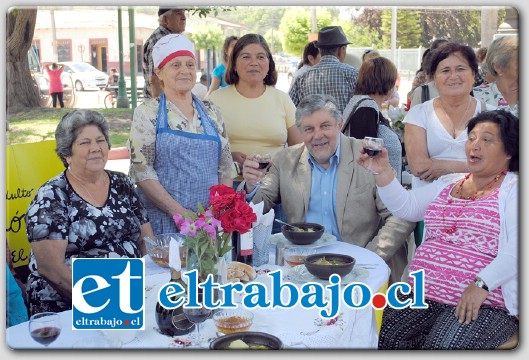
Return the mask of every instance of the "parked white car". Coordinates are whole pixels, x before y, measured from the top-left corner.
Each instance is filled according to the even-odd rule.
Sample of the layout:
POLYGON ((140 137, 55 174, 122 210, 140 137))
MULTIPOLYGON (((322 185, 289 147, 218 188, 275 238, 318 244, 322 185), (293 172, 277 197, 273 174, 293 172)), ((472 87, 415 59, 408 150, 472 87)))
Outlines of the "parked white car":
POLYGON ((102 72, 91 65, 87 63, 81 62, 59 62, 65 65, 64 71, 70 74, 72 78, 76 91, 91 90, 98 90, 107 86, 109 75, 103 72, 102 72))

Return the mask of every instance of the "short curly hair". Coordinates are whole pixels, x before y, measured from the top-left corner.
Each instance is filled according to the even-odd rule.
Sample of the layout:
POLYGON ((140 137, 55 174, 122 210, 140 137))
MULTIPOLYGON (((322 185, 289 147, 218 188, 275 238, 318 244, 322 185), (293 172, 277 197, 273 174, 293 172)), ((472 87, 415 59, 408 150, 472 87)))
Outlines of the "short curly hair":
POLYGON ((72 156, 72 148, 73 144, 84 127, 91 125, 95 125, 101 130, 107 142, 110 150, 111 144, 109 137, 109 126, 103 115, 96 111, 85 109, 79 109, 72 112, 66 113, 62 118, 57 126, 55 133, 56 147, 56 152, 59 157, 65 166, 65 168, 69 166, 65 158, 72 156))

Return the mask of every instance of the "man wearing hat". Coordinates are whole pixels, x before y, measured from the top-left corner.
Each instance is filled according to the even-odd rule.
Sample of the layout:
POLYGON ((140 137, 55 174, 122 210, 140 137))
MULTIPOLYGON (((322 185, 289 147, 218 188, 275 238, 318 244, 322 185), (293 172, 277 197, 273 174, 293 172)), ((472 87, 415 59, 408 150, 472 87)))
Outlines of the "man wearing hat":
POLYGON ((164 36, 171 34, 182 34, 185 30, 186 22, 185 9, 179 8, 168 8, 160 7, 158 11, 159 22, 159 26, 144 43, 143 52, 143 59, 144 91, 144 97, 147 98, 156 97, 161 90, 160 85, 156 76, 154 76, 154 69, 152 55, 152 50, 157 41, 161 39, 164 36))
POLYGON ((319 63, 315 65, 307 72, 296 78, 289 91, 289 95, 296 106, 300 103, 303 98, 309 95, 316 94, 323 94, 333 96, 337 102, 340 111, 343 112, 348 102, 354 93, 358 77, 358 69, 349 65, 344 63, 346 56, 346 47, 350 43, 347 39, 345 34, 340 26, 328 26, 321 29, 318 34, 318 39, 315 46, 319 48, 321 55, 321 59, 319 63))

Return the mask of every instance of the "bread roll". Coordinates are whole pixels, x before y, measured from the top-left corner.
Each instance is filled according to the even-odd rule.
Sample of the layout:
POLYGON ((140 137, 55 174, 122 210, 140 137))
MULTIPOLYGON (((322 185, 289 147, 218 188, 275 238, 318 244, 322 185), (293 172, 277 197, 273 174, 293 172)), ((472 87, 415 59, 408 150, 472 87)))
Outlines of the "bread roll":
POLYGON ((237 261, 233 261, 228 268, 228 279, 235 278, 239 278, 242 282, 246 282, 254 280, 257 276, 256 272, 254 268, 246 264, 237 261), (241 274, 242 271, 242 276, 241 274))

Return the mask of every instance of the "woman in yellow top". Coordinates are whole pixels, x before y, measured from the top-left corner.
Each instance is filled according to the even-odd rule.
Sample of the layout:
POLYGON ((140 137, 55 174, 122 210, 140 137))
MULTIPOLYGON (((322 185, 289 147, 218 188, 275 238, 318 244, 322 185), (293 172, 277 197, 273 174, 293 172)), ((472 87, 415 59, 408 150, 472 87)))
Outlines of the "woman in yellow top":
MULTIPOLYGON (((220 108, 226 127, 230 142, 233 160, 237 163, 241 169, 246 156, 255 153, 269 153, 273 155, 286 146, 290 146, 301 142, 301 136, 295 126, 295 105, 287 94, 273 87, 277 82, 277 73, 272 55, 264 38, 257 34, 246 34, 238 40, 228 60, 228 64, 225 76, 228 86, 211 93, 208 99, 220 108)), ((238 177, 235 181, 241 181, 242 177, 238 177)))

